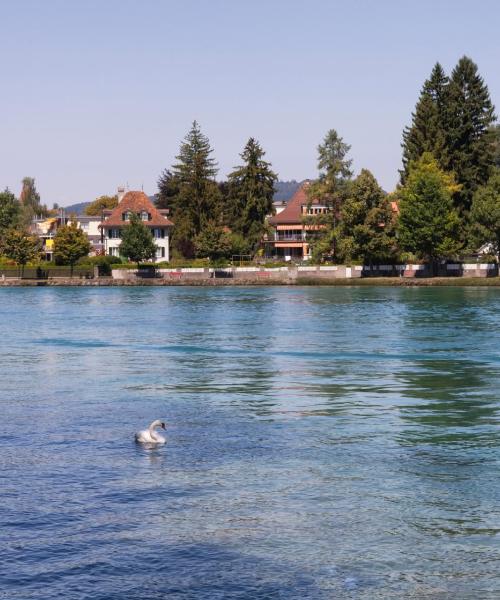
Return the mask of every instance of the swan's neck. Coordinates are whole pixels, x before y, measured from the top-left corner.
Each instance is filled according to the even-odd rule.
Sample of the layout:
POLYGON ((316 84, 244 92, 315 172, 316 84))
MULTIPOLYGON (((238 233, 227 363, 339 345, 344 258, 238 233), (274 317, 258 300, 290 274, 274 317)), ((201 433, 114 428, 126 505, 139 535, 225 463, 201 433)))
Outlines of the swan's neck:
POLYGON ((155 428, 156 426, 153 427, 152 424, 149 428, 149 432, 151 436, 154 440, 158 440, 158 438, 156 434, 155 428))

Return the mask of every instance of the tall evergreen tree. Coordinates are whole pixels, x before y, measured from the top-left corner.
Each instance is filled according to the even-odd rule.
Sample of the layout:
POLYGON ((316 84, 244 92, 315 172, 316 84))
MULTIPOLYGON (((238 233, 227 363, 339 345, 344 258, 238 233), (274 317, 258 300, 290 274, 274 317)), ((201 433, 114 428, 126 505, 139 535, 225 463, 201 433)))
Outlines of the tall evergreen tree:
POLYGON ((198 123, 194 121, 191 129, 181 145, 176 164, 172 167, 172 172, 165 170, 159 178, 160 189, 158 201, 172 209, 171 215, 175 224, 172 241, 174 249, 186 256, 191 257, 194 253, 193 240, 208 222, 220 222, 222 217, 221 197, 215 178, 218 170, 216 161, 211 156, 213 151, 207 138, 201 131, 198 123))
POLYGON ((317 198, 329 208, 327 214, 306 218, 306 222, 320 227, 314 231, 308 231, 308 240, 310 244, 312 256, 315 261, 320 260, 326 256, 336 259, 338 252, 338 242, 340 237, 339 216, 342 205, 348 194, 349 186, 352 175, 352 159, 346 158, 351 148, 335 130, 331 129, 326 134, 322 144, 318 145, 318 164, 319 178, 308 187, 308 195, 310 199, 317 198))
POLYGON ((431 152, 442 168, 447 168, 446 123, 448 108, 448 78, 439 62, 434 67, 429 78, 425 81, 418 101, 412 116, 412 124, 403 130, 403 168, 401 172, 401 182, 404 183, 408 175, 409 166, 412 161, 418 160, 424 152, 431 152))
POLYGON ((500 168, 500 124, 497 124, 490 128, 491 142, 492 146, 494 165, 496 168, 500 168))
POLYGON ((494 152, 491 127, 495 120, 494 108, 489 93, 488 88, 479 74, 477 66, 470 58, 464 56, 459 61, 452 73, 449 86, 449 103, 447 129, 448 162, 447 169, 455 173, 458 183, 462 184, 462 189, 455 198, 456 205, 462 215, 466 216, 470 208, 474 192, 480 186, 487 183, 494 164, 494 152))
POLYGON ((164 169, 159 178, 157 183, 158 187, 158 192, 155 199, 155 204, 158 208, 165 209, 169 209, 171 214, 175 213, 176 205, 176 201, 179 195, 180 185, 178 178, 168 169, 164 169))
POLYGON ((323 195, 338 196, 345 189, 345 185, 352 177, 352 160, 346 157, 352 147, 344 142, 342 137, 339 136, 336 130, 332 129, 326 133, 323 143, 318 145, 318 158, 319 182, 323 189, 323 195))
POLYGON ((271 169, 271 164, 263 159, 265 152, 254 138, 250 138, 243 151, 240 155, 244 162, 242 166, 236 167, 228 177, 228 185, 227 194, 229 203, 228 212, 230 228, 248 239, 251 245, 259 241, 263 231, 266 216, 272 214, 273 210, 274 185, 277 180, 277 176, 271 169))

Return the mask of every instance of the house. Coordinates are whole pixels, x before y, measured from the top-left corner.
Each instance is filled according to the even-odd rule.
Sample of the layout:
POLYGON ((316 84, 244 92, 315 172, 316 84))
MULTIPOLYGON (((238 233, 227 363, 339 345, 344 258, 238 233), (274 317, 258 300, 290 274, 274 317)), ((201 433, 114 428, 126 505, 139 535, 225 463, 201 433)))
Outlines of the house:
POLYGON ((131 214, 136 214, 151 231, 157 247, 157 251, 154 262, 168 261, 170 257, 169 252, 169 246, 170 232, 173 224, 167 217, 169 209, 157 209, 145 193, 141 191, 129 191, 124 194, 119 203, 113 210, 104 210, 104 220, 101 225, 103 233, 105 254, 112 256, 119 256, 119 249, 121 242, 121 233, 124 226, 128 225, 131 214))
POLYGON ((58 228, 65 223, 65 219, 60 217, 51 217, 47 218, 35 216, 33 219, 29 228, 30 233, 39 237, 42 243, 42 250, 44 259, 50 262, 53 258, 54 244, 54 238, 58 228))
POLYGON ((103 253, 103 245, 101 242, 101 231, 100 227, 102 222, 102 216, 87 216, 83 215, 71 216, 67 216, 64 208, 60 208, 56 217, 41 218, 37 217, 33 218, 30 228, 31 233, 38 236, 42 242, 42 249, 45 260, 49 261, 53 260, 54 246, 54 239, 58 229, 62 226, 74 220, 79 228, 86 233, 91 243, 91 248, 90 255, 97 255, 103 253))
POLYGON ((285 260, 306 260, 310 258, 310 252, 307 237, 308 233, 318 230, 322 226, 310 223, 311 219, 307 219, 308 223, 304 222, 306 218, 328 213, 330 208, 316 199, 310 199, 307 194, 307 189, 311 182, 305 181, 298 189, 282 211, 268 219, 268 223, 273 227, 274 231, 270 239, 264 240, 267 256, 285 260))
POLYGON ((91 244, 91 248, 90 255, 92 256, 99 255, 104 253, 104 246, 103 241, 101 238, 101 231, 102 217, 100 216, 77 215, 74 219, 77 225, 88 237, 91 244))

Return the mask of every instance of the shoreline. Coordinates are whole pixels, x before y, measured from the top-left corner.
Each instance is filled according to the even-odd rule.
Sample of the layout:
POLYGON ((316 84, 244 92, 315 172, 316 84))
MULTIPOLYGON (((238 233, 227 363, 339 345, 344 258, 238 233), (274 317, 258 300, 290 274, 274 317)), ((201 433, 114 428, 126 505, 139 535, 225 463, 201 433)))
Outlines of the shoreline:
POLYGON ((238 287, 247 286, 253 287, 286 286, 294 287, 303 286, 333 287, 338 286, 343 287, 347 286, 422 287, 500 287, 500 276, 494 277, 445 277, 423 278, 370 277, 364 278, 337 278, 327 279, 323 278, 301 277, 291 280, 272 278, 266 280, 246 278, 237 279, 221 278, 202 280, 187 279, 183 280, 147 279, 142 280, 102 278, 95 279, 57 278, 45 280, 15 279, 0 280, 0 288, 19 287, 146 287, 150 286, 161 287, 205 287, 234 286, 238 287))

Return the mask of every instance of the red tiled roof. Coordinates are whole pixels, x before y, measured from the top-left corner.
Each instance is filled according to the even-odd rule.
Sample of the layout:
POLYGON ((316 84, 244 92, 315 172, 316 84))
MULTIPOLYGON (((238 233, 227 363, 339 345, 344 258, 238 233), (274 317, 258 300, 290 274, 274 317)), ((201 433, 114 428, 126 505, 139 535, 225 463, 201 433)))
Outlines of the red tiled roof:
POLYGON ((122 213, 129 212, 140 214, 143 210, 151 215, 151 220, 143 222, 146 226, 150 227, 173 226, 172 222, 164 216, 161 213, 153 204, 145 193, 141 191, 129 191, 123 197, 119 204, 112 210, 110 216, 103 222, 103 228, 122 226, 126 224, 122 217, 122 213))
POLYGON ((305 216, 302 212, 302 206, 306 205, 309 203, 313 205, 320 203, 317 199, 310 200, 307 195, 306 191, 308 183, 301 185, 292 197, 288 202, 285 209, 278 214, 270 218, 268 222, 272 225, 289 224, 301 224, 304 216, 305 216))

